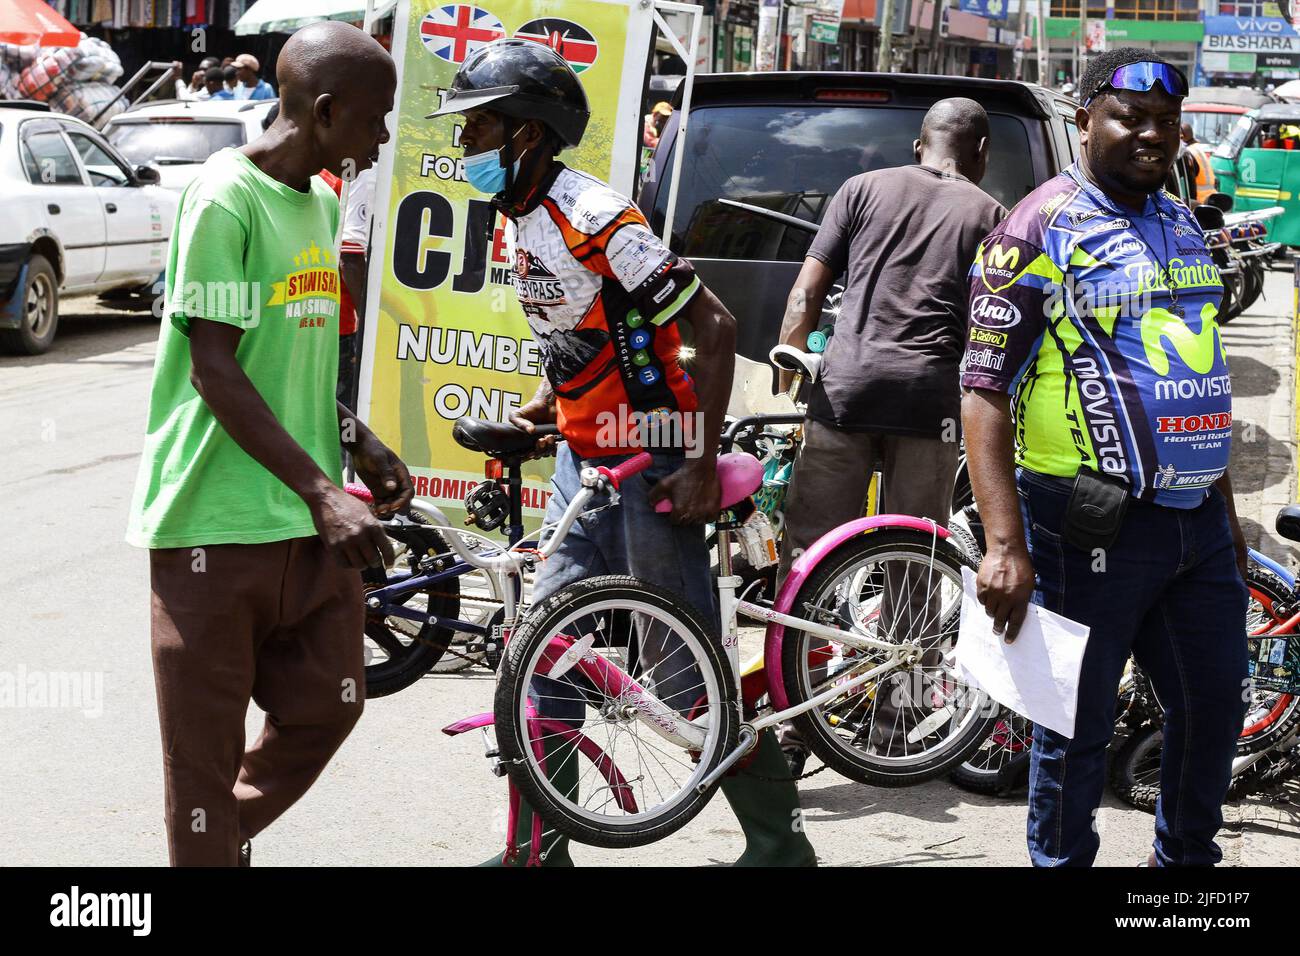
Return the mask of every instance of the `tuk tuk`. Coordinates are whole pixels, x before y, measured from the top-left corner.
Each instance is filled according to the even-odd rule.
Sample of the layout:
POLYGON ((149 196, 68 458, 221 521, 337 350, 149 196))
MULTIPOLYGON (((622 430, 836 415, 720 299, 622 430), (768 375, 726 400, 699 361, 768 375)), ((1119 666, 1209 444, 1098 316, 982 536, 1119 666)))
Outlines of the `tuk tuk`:
POLYGON ((1285 211, 1269 222, 1269 238, 1289 246, 1300 246, 1300 105, 1270 104, 1245 113, 1213 154, 1212 163, 1220 191, 1234 197, 1233 210, 1243 212, 1279 206, 1285 211))

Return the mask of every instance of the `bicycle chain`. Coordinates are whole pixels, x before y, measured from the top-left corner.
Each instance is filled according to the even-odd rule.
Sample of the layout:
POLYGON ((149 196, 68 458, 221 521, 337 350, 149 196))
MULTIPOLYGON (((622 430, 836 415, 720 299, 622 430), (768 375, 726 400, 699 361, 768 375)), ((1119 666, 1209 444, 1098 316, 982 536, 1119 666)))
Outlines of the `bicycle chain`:
MULTIPOLYGON (((450 644, 443 648, 443 654, 459 658, 468 661, 473 664, 482 664, 482 654, 476 656, 460 652, 452 648, 450 644)), ((412 642, 436 647, 439 643, 402 631, 403 635, 410 638, 412 642)), ((459 598, 464 596, 458 593, 426 591, 420 592, 430 597, 459 598)), ((388 625, 384 623, 386 616, 378 613, 368 612, 368 616, 387 627, 388 625)), ((504 606, 504 602, 499 602, 492 599, 480 599, 479 602, 504 606)), ((420 625, 421 631, 427 622, 420 625)), ((410 620, 403 617, 401 620, 410 620)))
POLYGON ((738 775, 742 774, 761 781, 774 783, 781 782, 798 782, 812 777, 829 768, 824 764, 814 770, 810 771, 798 776, 768 776, 752 772, 746 768, 738 771, 738 775))

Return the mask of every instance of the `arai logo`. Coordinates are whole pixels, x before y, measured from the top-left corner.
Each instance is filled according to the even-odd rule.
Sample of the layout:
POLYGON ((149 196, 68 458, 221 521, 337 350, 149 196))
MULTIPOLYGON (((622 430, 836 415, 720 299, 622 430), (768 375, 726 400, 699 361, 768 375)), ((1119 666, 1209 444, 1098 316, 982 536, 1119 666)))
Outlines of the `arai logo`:
POLYGON ((981 294, 972 302, 970 314, 975 323, 986 328, 1001 329, 1012 327, 1020 321, 1021 315, 1016 307, 1003 297, 989 294, 981 294))

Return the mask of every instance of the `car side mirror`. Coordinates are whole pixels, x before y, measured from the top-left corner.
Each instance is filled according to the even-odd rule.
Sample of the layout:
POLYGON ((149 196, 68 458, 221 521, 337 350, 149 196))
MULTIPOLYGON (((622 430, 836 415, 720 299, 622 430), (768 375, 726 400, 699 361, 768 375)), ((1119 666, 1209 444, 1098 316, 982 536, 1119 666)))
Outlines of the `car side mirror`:
POLYGON ((1212 205, 1204 204, 1198 204, 1192 211, 1194 217, 1203 230, 1215 230, 1224 228, 1224 215, 1222 210, 1212 205))
POLYGON ((136 182, 140 185, 158 185, 161 181, 161 176, 159 171, 154 167, 147 165, 138 165, 134 171, 134 175, 136 182))
POLYGON ((1207 196, 1205 202, 1209 205, 1215 207, 1225 214, 1231 212, 1235 202, 1234 197, 1228 194, 1220 192, 1213 192, 1207 196))

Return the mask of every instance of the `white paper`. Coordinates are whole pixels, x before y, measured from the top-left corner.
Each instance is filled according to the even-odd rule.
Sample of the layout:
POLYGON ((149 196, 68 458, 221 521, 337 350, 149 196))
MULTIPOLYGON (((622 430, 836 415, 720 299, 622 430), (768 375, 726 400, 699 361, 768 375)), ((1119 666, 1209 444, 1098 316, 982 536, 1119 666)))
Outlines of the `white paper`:
POLYGON ((1008 644, 993 631, 993 619, 976 598, 976 574, 963 567, 963 599, 955 662, 965 679, 979 687, 998 702, 1038 724, 1071 738, 1074 734, 1079 678, 1090 628, 1031 603, 1015 642, 1008 644))

